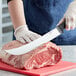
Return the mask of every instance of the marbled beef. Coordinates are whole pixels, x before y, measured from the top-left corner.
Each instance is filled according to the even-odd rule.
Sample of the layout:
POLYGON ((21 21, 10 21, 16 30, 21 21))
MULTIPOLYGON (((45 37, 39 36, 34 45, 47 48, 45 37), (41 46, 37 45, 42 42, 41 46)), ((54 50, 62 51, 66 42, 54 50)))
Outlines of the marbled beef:
MULTIPOLYGON (((46 66, 55 65, 56 64, 61 60, 62 56, 60 47, 59 47, 53 43, 52 42, 48 42, 44 44, 29 52, 25 54, 21 55, 12 55, 5 52, 5 49, 10 49, 19 47, 23 45, 24 45, 24 44, 16 40, 14 41, 12 41, 4 45, 0 52, 0 57, 1 61, 6 63, 14 67, 21 69, 27 69, 40 68, 46 66)), ((26 48, 25 51, 27 51, 26 48)))

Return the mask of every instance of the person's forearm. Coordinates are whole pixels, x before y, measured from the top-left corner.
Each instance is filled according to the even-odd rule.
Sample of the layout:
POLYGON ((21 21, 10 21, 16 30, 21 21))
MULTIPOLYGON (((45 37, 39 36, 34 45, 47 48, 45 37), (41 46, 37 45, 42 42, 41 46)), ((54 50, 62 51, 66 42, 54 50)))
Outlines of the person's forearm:
POLYGON ((22 0, 11 0, 8 4, 8 8, 10 13, 11 19, 14 26, 14 30, 15 29, 20 26, 23 25, 27 24, 26 23, 24 13, 23 4, 22 0))

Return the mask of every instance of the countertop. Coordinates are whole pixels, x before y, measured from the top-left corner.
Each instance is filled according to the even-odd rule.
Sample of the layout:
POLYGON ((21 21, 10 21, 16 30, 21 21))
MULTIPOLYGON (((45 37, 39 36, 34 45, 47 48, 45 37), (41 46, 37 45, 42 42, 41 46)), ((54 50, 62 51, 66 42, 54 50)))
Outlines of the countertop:
MULTIPOLYGON (((62 60, 66 61, 75 62, 76 62, 76 46, 60 46, 62 50, 63 54, 63 56, 62 60)), ((76 69, 72 69, 70 70, 58 73, 53 75, 48 75, 51 76, 76 76, 76 69)), ((0 70, 0 76, 27 76, 25 75, 19 74, 11 72, 0 70)))

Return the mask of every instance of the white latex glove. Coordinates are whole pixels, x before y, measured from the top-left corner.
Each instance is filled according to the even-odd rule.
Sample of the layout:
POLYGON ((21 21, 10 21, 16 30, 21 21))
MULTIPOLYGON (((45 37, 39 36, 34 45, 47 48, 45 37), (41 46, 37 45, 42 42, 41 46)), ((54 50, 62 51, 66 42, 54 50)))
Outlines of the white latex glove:
POLYGON ((66 28, 67 30, 71 30, 76 28, 76 0, 72 2, 71 2, 64 16, 64 18, 66 21, 66 28))
POLYGON ((27 28, 27 25, 21 25, 23 26, 19 26, 15 31, 14 34, 17 40, 21 41, 23 43, 29 42, 28 43, 42 36, 40 36, 40 35, 31 31, 27 28))
POLYGON ((61 24, 65 19, 66 23, 66 30, 72 30, 76 28, 76 0, 72 2, 71 2, 65 14, 64 15, 64 16, 59 22, 57 25, 61 24))

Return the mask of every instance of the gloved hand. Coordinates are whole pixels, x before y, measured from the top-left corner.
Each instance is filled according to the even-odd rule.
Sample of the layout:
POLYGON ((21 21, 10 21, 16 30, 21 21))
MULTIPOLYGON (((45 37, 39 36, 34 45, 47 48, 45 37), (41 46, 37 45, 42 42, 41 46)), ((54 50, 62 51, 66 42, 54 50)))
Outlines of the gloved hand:
POLYGON ((38 34, 33 32, 28 29, 27 25, 21 25, 23 26, 19 26, 15 31, 14 34, 17 40, 21 41, 23 43, 29 42, 28 43, 40 37, 42 37, 38 34))
POLYGON ((76 28, 76 0, 72 2, 71 2, 67 10, 64 15, 64 16, 57 25, 61 24, 65 19, 66 23, 66 30, 72 30, 76 28))
POLYGON ((66 28, 67 30, 71 30, 76 28, 76 0, 72 1, 74 2, 71 2, 64 16, 64 18, 66 21, 66 28))

